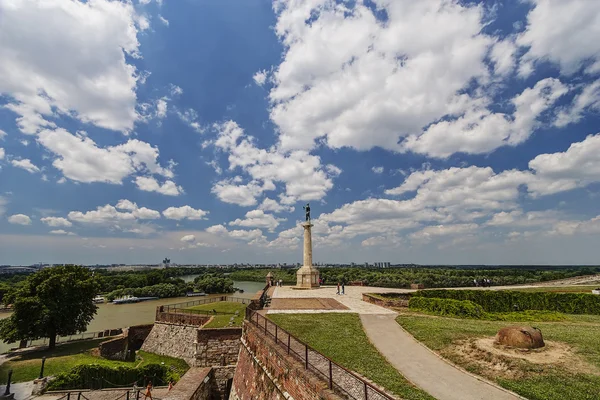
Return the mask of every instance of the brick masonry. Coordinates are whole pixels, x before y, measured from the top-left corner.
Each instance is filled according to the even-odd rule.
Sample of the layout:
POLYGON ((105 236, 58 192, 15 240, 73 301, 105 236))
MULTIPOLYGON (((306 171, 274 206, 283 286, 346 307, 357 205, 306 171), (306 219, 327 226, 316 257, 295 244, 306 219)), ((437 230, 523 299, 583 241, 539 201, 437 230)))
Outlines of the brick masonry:
POLYGON ((216 389, 216 384, 214 375, 214 371, 210 368, 201 368, 191 367, 188 371, 177 383, 162 400, 216 400, 221 398, 216 389))
POLYGON ((276 344, 270 339, 264 337, 264 333, 251 324, 244 322, 242 342, 229 400, 253 400, 257 399, 274 400, 290 399, 303 400, 337 400, 342 399, 327 388, 327 382, 320 379, 310 371, 305 370, 303 364, 292 356, 287 355, 284 349, 276 344))
POLYGON ((242 328, 223 328, 207 329, 198 329, 197 342, 196 366, 222 366, 235 365, 237 361, 242 332, 242 328))
POLYGON ((125 328, 120 336, 102 343, 99 346, 101 356, 107 359, 116 360, 126 360, 133 357, 135 351, 140 349, 143 343, 152 330, 153 325, 139 325, 125 328))

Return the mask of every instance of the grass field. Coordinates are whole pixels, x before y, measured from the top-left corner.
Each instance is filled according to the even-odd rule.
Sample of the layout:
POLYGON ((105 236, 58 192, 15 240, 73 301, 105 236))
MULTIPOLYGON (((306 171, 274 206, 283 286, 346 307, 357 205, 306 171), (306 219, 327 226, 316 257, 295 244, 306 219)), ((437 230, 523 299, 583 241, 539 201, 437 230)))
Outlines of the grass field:
POLYGON ((208 328, 218 328, 230 326, 229 323, 231 318, 234 318, 232 326, 241 327, 245 314, 246 305, 241 303, 220 301, 222 302, 217 302, 190 307, 189 310, 196 310, 205 311, 209 313, 216 311, 216 313, 213 318, 205 327, 208 328), (236 311, 239 314, 235 315, 236 311))
POLYGON ((576 285, 572 286, 545 287, 519 288, 512 288, 509 290, 528 292, 545 292, 568 293, 591 293, 592 290, 600 287, 600 285, 576 285))
POLYGON ((464 347, 460 347, 460 343, 471 343, 474 338, 489 337, 494 336, 499 329, 513 324, 505 321, 487 321, 426 316, 411 313, 399 315, 397 322, 424 344, 455 363, 472 372, 494 380, 502 386, 514 391, 531 400, 588 400, 600 398, 600 316, 567 315, 567 320, 559 322, 535 322, 534 326, 540 328, 546 341, 561 342, 568 344, 574 354, 573 360, 581 360, 567 364, 536 364, 523 360, 479 352, 476 357, 465 355, 464 347))
POLYGON ((181 376, 190 368, 183 360, 141 351, 137 352, 141 359, 129 362, 108 360, 92 353, 104 339, 84 341, 60 345, 51 351, 42 351, 30 353, 13 359, 0 365, 0 382, 6 382, 8 370, 13 368, 13 382, 23 382, 35 379, 40 375, 41 359, 44 355, 46 359, 44 371, 44 376, 56 375, 61 372, 67 372, 73 367, 80 364, 98 364, 110 366, 126 365, 139 367, 148 364, 160 364, 164 362, 165 365, 174 367, 181 376))
POLYGON ((267 316, 283 328, 289 331, 303 341, 341 365, 355 371, 405 399, 434 399, 421 390, 411 385, 376 349, 369 341, 363 329, 358 314, 324 313, 322 314, 271 314, 267 316))

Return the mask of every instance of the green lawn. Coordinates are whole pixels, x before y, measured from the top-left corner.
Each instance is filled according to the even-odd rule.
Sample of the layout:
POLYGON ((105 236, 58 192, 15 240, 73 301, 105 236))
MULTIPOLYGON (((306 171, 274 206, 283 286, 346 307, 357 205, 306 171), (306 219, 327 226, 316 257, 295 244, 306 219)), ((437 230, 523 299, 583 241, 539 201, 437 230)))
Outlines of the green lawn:
POLYGON ((80 364, 98 364, 110 366, 126 365, 131 366, 139 366, 156 363, 163 363, 174 368, 181 376, 190 368, 183 360, 165 356, 139 351, 138 356, 142 359, 129 362, 108 360, 92 353, 104 339, 83 341, 60 345, 51 351, 40 351, 17 357, 0 365, 0 382, 6 382, 8 370, 13 368, 13 382, 21 382, 33 380, 39 376, 41 364, 41 359, 44 355, 46 359, 44 371, 44 377, 68 371, 73 367, 80 364))
POLYGON ((321 314, 271 314, 267 316, 280 326, 328 357, 345 367, 358 372, 364 376, 405 399, 434 399, 426 393, 410 384, 376 349, 370 342, 362 328, 359 316, 355 314, 337 313, 325 313, 321 314))
POLYGON ((211 314, 216 311, 211 321, 204 327, 209 328, 219 328, 231 326, 237 327, 241 327, 245 316, 245 310, 247 305, 241 303, 220 301, 222 302, 216 302, 186 308, 190 310, 198 310, 207 312, 211 314), (233 316, 234 320, 232 325, 229 325, 230 320, 233 316), (236 311, 239 314, 235 315, 236 311))
MULTIPOLYGON (((568 371, 550 364, 542 365, 500 358, 508 364, 515 378, 500 377, 490 368, 486 368, 454 351, 452 345, 467 339, 494 336, 499 329, 513 323, 504 321, 488 321, 425 316, 412 313, 399 315, 397 322, 427 346, 459 365, 470 371, 496 381, 502 386, 514 391, 531 400, 590 400, 599 398, 600 388, 600 373, 568 371)), ((556 322, 536 322, 534 326, 540 328, 546 340, 566 343, 571 346, 574 352, 600 371, 600 320, 599 316, 568 315, 566 321, 556 322)))
POLYGON ((578 285, 570 286, 548 287, 544 287, 522 288, 512 288, 509 290, 528 292, 545 292, 568 293, 586 293, 591 294, 591 291, 594 289, 600 288, 600 285, 578 285))

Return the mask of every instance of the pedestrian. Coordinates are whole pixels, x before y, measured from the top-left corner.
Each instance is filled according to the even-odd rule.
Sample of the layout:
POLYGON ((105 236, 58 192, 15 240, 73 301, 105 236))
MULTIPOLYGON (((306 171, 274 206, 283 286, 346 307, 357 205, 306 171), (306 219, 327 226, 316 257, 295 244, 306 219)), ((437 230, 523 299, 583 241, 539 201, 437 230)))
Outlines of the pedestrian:
POLYGON ((342 295, 345 294, 345 281, 342 281, 342 285, 341 288, 342 286, 342 291, 341 293, 342 295))
POLYGON ((173 388, 173 384, 172 381, 169 381, 168 390, 169 391, 173 388))
POLYGON ((337 290, 336 294, 339 295, 340 293, 340 283, 338 280, 337 286, 337 290))
POLYGON ((473 281, 475 287, 479 286, 478 285, 477 281, 475 278, 473 281))
POLYGON ((146 400, 147 398, 151 398, 149 399, 152 400, 152 394, 151 394, 153 386, 151 381, 149 381, 147 385, 144 400, 146 400))
POLYGON ((281 279, 279 280, 280 286, 281 288, 283 285, 283 280, 281 279))

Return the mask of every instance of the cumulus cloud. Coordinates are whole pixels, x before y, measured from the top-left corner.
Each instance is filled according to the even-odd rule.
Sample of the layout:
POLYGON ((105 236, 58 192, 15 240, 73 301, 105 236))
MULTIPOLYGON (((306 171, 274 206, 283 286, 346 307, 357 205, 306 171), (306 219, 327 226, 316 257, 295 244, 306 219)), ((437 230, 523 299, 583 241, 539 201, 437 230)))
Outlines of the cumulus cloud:
POLYGON ((162 213, 166 218, 174 220, 184 220, 182 219, 197 220, 206 219, 205 217, 210 212, 199 209, 194 209, 188 205, 180 207, 170 207, 164 210, 162 213))
POLYGON ((2 148, 0 148, 0 160, 3 160, 5 156, 5 150, 2 148))
POLYGON ((298 200, 320 200, 326 195, 327 191, 333 187, 332 177, 338 176, 342 171, 334 165, 328 165, 323 168, 319 157, 302 150, 289 152, 284 152, 277 148, 261 149, 255 146, 253 137, 246 135, 242 128, 233 121, 213 125, 219 134, 213 145, 223 151, 228 152, 229 170, 234 171, 238 168, 247 173, 252 179, 248 183, 244 183, 241 177, 219 181, 213 187, 213 191, 222 201, 245 206, 251 206, 257 204, 257 198, 266 190, 275 190, 275 183, 282 182, 285 186, 285 195, 288 199, 288 205, 298 200))
POLYGON ((269 211, 277 213, 282 212, 293 212, 295 208, 293 206, 283 205, 279 203, 275 200, 269 198, 265 198, 258 208, 261 210, 265 211, 269 211))
POLYGON ((19 160, 14 159, 16 160, 11 160, 11 164, 15 167, 23 169, 30 173, 36 173, 40 172, 40 168, 39 168, 32 163, 31 160, 27 159, 17 159, 19 160))
POLYGON ((382 174, 384 171, 384 167, 382 166, 378 166, 376 167, 372 167, 372 171, 377 174, 382 174))
POLYGON ((52 165, 63 173, 65 177, 75 181, 87 183, 96 182, 102 182, 120 185, 127 176, 137 173, 146 173, 157 174, 170 179, 174 176, 170 167, 164 168, 158 164, 159 150, 147 143, 136 139, 132 139, 123 144, 114 146, 100 147, 90 138, 80 132, 74 135, 61 128, 54 130, 43 130, 37 139, 39 143, 56 156, 52 165))
POLYGON ((266 70, 261 70, 257 72, 254 74, 253 79, 258 86, 263 86, 265 83, 267 79, 268 73, 266 70))
POLYGON ((263 228, 267 229, 272 233, 276 227, 277 228, 282 220, 276 218, 270 214, 265 214, 263 210, 257 209, 259 210, 255 210, 247 212, 244 219, 237 219, 229 223, 229 225, 236 226, 250 227, 263 228))
POLYGON ((0 12, 3 16, 0 34, 4 39, 0 45, 0 93, 11 95, 7 108, 18 114, 17 124, 24 133, 36 133, 42 126, 55 126, 43 117, 58 114, 73 116, 84 122, 91 123, 104 128, 122 131, 130 131, 137 117, 135 110, 136 98, 135 90, 137 77, 135 67, 127 63, 125 55, 139 57, 136 25, 139 21, 132 3, 101 0, 82 2, 55 0, 44 1, 28 0, 24 1, 0 3, 0 12))
POLYGON ((165 181, 162 185, 153 177, 147 177, 137 176, 134 182, 140 190, 151 192, 155 192, 166 195, 173 196, 177 196, 184 193, 183 188, 177 185, 173 181, 169 180, 165 181))
POLYGON ((8 222, 12 224, 21 225, 31 225, 32 222, 29 216, 22 214, 16 214, 9 217, 8 218, 8 222))
POLYGON ((188 243, 193 243, 196 239, 195 235, 191 234, 190 235, 186 235, 182 237, 181 237, 180 241, 188 243))
POLYGON ((73 232, 67 231, 60 229, 62 230, 53 230, 49 232, 50 234, 57 235, 64 235, 71 236, 75 236, 77 235, 73 232))
POLYGON ((43 223, 51 227, 71 227, 72 223, 65 218, 61 217, 44 217, 40 219, 43 223))

